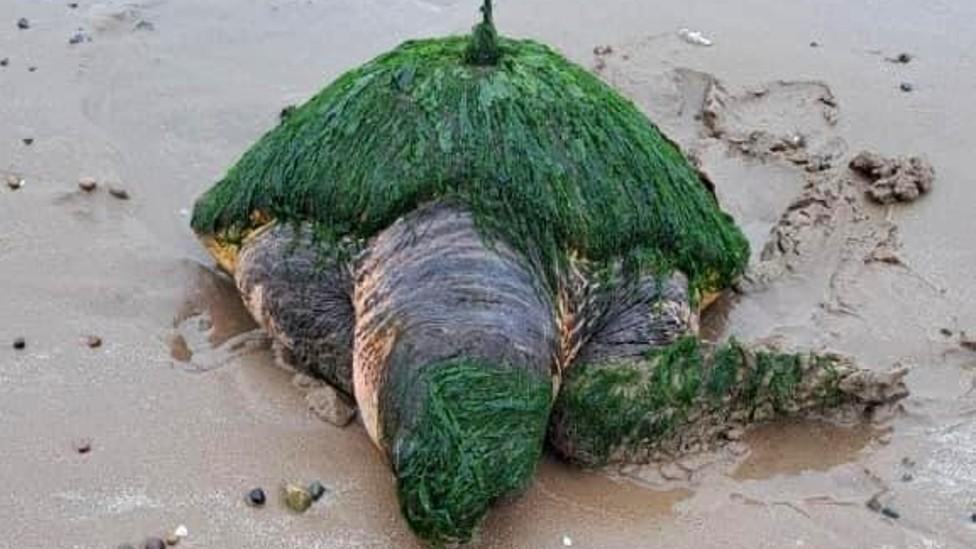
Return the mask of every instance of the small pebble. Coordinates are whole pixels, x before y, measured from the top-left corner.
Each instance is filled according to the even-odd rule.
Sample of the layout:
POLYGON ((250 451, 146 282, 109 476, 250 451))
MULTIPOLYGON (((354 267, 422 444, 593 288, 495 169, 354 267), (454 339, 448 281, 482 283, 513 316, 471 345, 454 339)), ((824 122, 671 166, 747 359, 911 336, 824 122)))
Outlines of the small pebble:
POLYGON ((80 189, 86 192, 91 192, 97 188, 97 182, 94 178, 90 177, 83 177, 78 181, 78 185, 80 189))
POLYGON ((144 549, 165 549, 165 544, 164 540, 155 537, 151 537, 146 540, 144 544, 144 549))
POLYGON ((905 64, 909 63, 912 59, 911 55, 907 53, 900 53, 895 59, 896 62, 900 63, 905 64))
POLYGON ((37 69, 37 67, 35 66, 30 66, 29 68, 28 66, 28 71, 31 72, 35 72, 37 69))
POLYGON ((285 498, 285 502, 289 509, 300 513, 305 511, 311 506, 312 500, 311 494, 303 487, 293 484, 287 483, 284 488, 285 498))
POLYGON ((25 30, 30 28, 30 24, 28 19, 21 17, 17 22, 17 27, 22 30, 25 30))
POLYGON ((908 467, 914 467, 916 464, 915 460, 907 456, 904 456, 901 460, 902 465, 908 467))
POLYGON ((879 500, 877 495, 873 496, 867 501, 866 506, 871 510, 876 512, 880 512, 882 510, 882 506, 879 500))
POLYGON ((141 20, 133 27, 138 30, 150 31, 155 30, 154 24, 152 22, 145 20, 141 20))
POLYGON ((947 328, 941 328, 940 330, 940 334, 946 337, 951 337, 953 334, 952 330, 951 330, 947 328))
POLYGON ((562 545, 565 547, 572 547, 573 545, 573 541, 569 536, 565 535, 562 538, 562 545))
POLYGON ((880 512, 885 516, 892 519, 896 519, 900 518, 900 514, 892 508, 888 507, 883 507, 880 512))
POLYGON ((79 4, 76 2, 72 2, 67 4, 70 9, 74 9, 78 8, 79 4))
POLYGON ((98 336, 94 335, 90 335, 86 337, 86 345, 90 348, 94 349, 100 347, 102 344, 102 339, 98 336))
POLYGON ((816 41, 811 41, 809 45, 812 48, 816 48, 820 46, 820 44, 816 41))
POLYGON ((109 193, 114 197, 121 200, 126 200, 130 198, 128 192, 124 189, 116 187, 109 187, 109 193))
POLYGON ((17 350, 22 350, 26 348, 26 341, 23 337, 19 337, 14 339, 13 344, 13 348, 17 350))
POLYGON ((913 480, 914 476, 910 473, 905 472, 900 479, 904 482, 909 482, 913 480))
POLYGON ((165 542, 167 546, 174 546, 180 543, 180 538, 174 533, 170 533, 165 537, 165 542))
POLYGON ((91 439, 84 438, 74 441, 73 446, 77 453, 82 454, 86 454, 90 452, 92 447, 91 439))
POLYGON ((186 526, 181 524, 177 526, 173 533, 176 536, 182 539, 188 537, 188 530, 186 526))
POLYGON ((311 495, 313 501, 317 501, 321 499, 325 494, 327 490, 323 484, 319 481, 314 481, 308 486, 308 491, 311 495))
POLYGON ((904 92, 909 92, 913 91, 914 87, 911 83, 905 82, 904 82, 900 84, 899 88, 904 92))
POLYGON ((25 145, 29 146, 33 144, 34 140, 33 138, 23 138, 22 141, 25 145))
POLYGON ((975 512, 971 514, 970 518, 971 522, 976 523, 976 512, 975 512))
POLYGON ((6 183, 9 188, 13 190, 17 190, 24 186, 25 182, 26 183, 24 179, 12 175, 6 176, 6 183))
POLYGON ((960 337, 959 345, 965 349, 972 351, 976 351, 976 339, 972 339, 971 337, 967 337, 965 333, 963 332, 960 337))
POLYGON ((262 488, 253 488, 247 495, 247 502, 253 506, 259 507, 264 505, 266 501, 266 496, 262 488))
POLYGON ((77 32, 71 36, 68 41, 69 44, 74 45, 84 42, 86 38, 85 34, 82 32, 77 32))

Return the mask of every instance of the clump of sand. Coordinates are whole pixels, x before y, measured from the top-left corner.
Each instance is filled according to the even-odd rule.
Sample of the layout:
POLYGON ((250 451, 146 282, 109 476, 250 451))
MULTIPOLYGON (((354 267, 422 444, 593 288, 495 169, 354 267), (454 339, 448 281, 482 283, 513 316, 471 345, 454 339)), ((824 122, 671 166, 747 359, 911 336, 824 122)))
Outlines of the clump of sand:
POLYGON ((889 204, 897 202, 912 202, 932 189, 935 177, 934 168, 925 160, 919 157, 886 158, 876 153, 863 151, 851 160, 848 167, 872 180, 866 192, 871 199, 882 204, 889 204))

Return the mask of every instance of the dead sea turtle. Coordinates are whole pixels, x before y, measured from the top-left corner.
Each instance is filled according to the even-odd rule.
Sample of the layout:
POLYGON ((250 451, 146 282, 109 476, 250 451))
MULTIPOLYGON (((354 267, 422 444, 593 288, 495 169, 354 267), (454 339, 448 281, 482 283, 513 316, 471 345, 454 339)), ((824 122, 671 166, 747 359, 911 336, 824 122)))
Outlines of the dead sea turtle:
POLYGON ((223 268, 233 274, 248 309, 271 336, 286 363, 331 384, 358 405, 366 430, 393 467, 402 512, 415 532, 435 545, 468 540, 493 501, 527 486, 546 441, 563 457, 588 466, 649 457, 656 451, 678 452, 719 440, 731 428, 779 415, 811 413, 846 404, 871 406, 904 395, 900 378, 875 375, 833 355, 793 354, 729 343, 708 346, 697 339, 698 311, 709 295, 728 287, 748 263, 749 246, 730 216, 722 212, 710 188, 679 151, 637 108, 594 76, 538 42, 497 37, 489 1, 484 2, 484 21, 467 37, 411 41, 341 76, 261 138, 195 206, 191 225, 223 268))

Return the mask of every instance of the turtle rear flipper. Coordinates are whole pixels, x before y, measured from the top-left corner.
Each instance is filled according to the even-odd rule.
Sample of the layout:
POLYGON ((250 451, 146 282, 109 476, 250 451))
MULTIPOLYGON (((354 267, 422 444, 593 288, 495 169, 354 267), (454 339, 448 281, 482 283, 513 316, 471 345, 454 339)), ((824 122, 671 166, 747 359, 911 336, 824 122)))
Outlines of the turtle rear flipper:
POLYGON ((553 363, 559 344, 553 305, 542 287, 542 277, 504 241, 485 241, 470 213, 449 202, 428 204, 402 218, 379 234, 356 264, 354 370, 356 398, 368 433, 391 461, 397 481, 397 491, 404 516, 417 534, 436 544, 467 541, 494 500, 528 486, 542 450, 553 393, 553 363))
POLYGON ((549 431, 549 442, 565 458, 587 466, 600 466, 613 462, 644 462, 658 455, 679 455, 695 449, 706 449, 724 441, 728 432, 780 417, 822 416, 841 410, 869 411, 880 405, 897 402, 908 394, 904 381, 906 369, 883 374, 859 368, 851 359, 833 353, 785 352, 774 348, 744 346, 733 340, 718 346, 703 344, 690 335, 662 348, 650 350, 641 358, 608 359, 573 366, 566 375, 554 408, 549 431))

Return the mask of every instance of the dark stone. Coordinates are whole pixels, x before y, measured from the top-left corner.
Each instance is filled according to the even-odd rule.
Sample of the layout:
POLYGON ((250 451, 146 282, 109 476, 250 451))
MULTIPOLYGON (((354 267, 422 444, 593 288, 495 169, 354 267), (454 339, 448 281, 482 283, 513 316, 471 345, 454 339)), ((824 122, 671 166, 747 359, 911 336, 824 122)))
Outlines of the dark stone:
POLYGON ((888 507, 883 507, 880 512, 885 516, 892 519, 896 519, 900 518, 900 514, 892 508, 888 507))
POLYGON ((811 41, 809 45, 812 48, 816 48, 820 46, 820 44, 816 41, 811 41))
POLYGON ((13 348, 18 350, 22 350, 26 348, 26 341, 23 337, 19 337, 14 339, 13 344, 13 348))
POLYGON ((266 502, 266 496, 264 491, 260 488, 253 488, 247 495, 247 501, 250 505, 259 507, 264 505, 266 502))
POLYGON ((22 141, 25 145, 29 146, 33 144, 34 140, 33 138, 23 138, 22 141))
POLYGON ((17 27, 22 30, 25 30, 30 28, 30 24, 28 19, 21 17, 17 22, 17 27))
POLYGON ((9 58, 5 57, 1 59, 0 60, 0 66, 5 67, 7 67, 9 64, 9 58))
POLYGON ((901 90, 902 91, 907 93, 913 91, 914 87, 911 83, 906 82, 902 82, 899 86, 901 90))
POLYGON ((323 484, 319 481, 314 481, 309 485, 308 490, 312 497, 313 501, 317 501, 323 497, 328 491, 323 484))
POLYGON ((152 22, 145 20, 141 20, 134 26, 135 30, 151 31, 155 30, 155 26, 152 22))
POLYGON ((144 544, 144 549, 165 549, 166 545, 162 539, 154 537, 151 537, 146 540, 144 544))
POLYGON ((130 198, 128 192, 124 189, 116 187, 109 187, 109 193, 114 197, 121 200, 126 200, 130 198))
POLYGON ((35 72, 37 69, 37 67, 35 66, 30 66, 29 68, 28 66, 28 71, 31 72, 35 72))
POLYGON ((92 448, 92 444, 90 439, 85 438, 74 441, 73 445, 77 453, 82 454, 86 454, 90 452, 92 448))
POLYGON ((976 523, 976 512, 975 512, 971 514, 970 518, 971 522, 976 523))
POLYGON ((900 479, 904 482, 909 482, 913 480, 914 476, 910 473, 905 472, 900 479))
POLYGON ((102 344, 102 340, 99 336, 91 335, 86 337, 86 342, 87 346, 92 349, 100 347, 102 344))
POLYGON ((879 500, 877 495, 870 498, 866 503, 867 508, 875 512, 879 512, 882 510, 882 506, 879 500))
POLYGON ((79 4, 76 2, 72 2, 67 4, 70 9, 74 9, 78 8, 79 4))
POLYGON ((909 63, 912 59, 911 55, 907 53, 900 53, 895 59, 896 62, 905 64, 909 63))
POLYGON ((72 45, 78 44, 84 42, 86 39, 86 35, 82 32, 77 32, 69 38, 68 43, 72 45))

